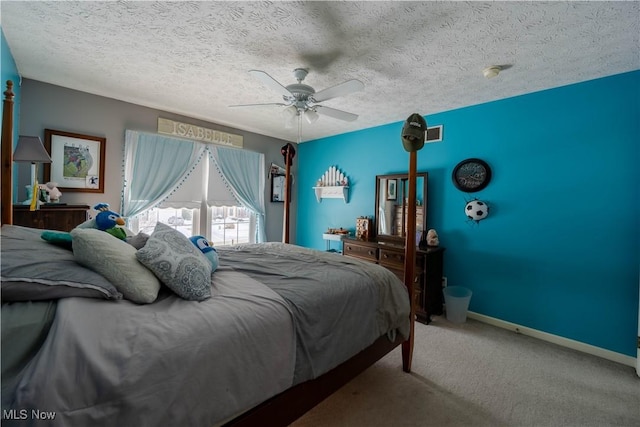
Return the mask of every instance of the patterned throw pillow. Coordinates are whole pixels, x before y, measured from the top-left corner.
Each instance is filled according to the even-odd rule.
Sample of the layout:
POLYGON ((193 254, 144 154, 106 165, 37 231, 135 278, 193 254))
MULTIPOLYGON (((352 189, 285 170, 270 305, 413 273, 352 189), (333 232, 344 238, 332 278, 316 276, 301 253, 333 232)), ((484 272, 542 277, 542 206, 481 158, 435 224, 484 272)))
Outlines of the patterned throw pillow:
POLYGON ((162 282, 179 296, 187 300, 203 301, 211 296, 211 278, 212 270, 211 265, 207 259, 195 245, 183 234, 162 223, 158 223, 144 247, 138 250, 136 254, 137 259, 155 274, 162 282))
POLYGON ((99 273, 110 281, 123 295, 125 299, 138 303, 151 303, 156 300, 161 286, 157 277, 136 259, 136 249, 122 240, 100 230, 88 228, 77 228, 71 231, 73 251, 76 262, 89 268, 99 273))

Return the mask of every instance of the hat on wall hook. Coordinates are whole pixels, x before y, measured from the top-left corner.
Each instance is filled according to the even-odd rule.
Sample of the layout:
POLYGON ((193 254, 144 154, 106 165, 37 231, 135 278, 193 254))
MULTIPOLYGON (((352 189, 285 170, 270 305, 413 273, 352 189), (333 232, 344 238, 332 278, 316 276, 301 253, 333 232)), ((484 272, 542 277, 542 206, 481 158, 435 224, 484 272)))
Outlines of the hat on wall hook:
POLYGON ((414 113, 404 122, 401 135, 401 138, 404 149, 408 152, 415 152, 419 150, 423 147, 426 138, 427 124, 423 116, 417 113, 414 113))

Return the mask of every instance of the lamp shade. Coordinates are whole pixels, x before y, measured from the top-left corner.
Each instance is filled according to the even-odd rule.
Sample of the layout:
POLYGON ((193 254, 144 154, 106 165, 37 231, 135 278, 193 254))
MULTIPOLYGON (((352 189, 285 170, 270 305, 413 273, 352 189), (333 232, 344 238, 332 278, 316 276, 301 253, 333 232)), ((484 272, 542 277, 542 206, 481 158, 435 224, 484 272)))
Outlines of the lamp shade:
POLYGON ((36 136, 28 136, 20 135, 18 141, 15 151, 13 155, 13 160, 16 162, 43 163, 50 163, 53 161, 44 147, 40 137, 36 136))

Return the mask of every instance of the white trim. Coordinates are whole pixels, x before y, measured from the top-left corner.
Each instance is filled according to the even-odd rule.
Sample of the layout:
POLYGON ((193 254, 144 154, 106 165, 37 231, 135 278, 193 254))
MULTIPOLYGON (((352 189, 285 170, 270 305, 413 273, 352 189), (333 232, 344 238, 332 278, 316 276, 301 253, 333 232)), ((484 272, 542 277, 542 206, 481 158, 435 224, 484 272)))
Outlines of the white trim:
POLYGON ((491 317, 473 312, 467 312, 468 317, 491 325, 519 333, 579 351, 632 367, 636 367, 636 358, 570 339, 548 333, 491 317))

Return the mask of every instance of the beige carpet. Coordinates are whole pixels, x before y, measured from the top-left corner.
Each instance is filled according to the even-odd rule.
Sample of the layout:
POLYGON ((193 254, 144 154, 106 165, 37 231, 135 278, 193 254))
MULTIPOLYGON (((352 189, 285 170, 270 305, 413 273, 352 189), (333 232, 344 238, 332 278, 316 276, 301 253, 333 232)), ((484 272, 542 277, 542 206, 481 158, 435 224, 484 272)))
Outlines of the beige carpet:
POLYGON ((400 349, 395 350, 293 424, 292 427, 427 426, 581 426, 640 426, 640 381, 633 368, 469 319, 463 324, 452 324, 443 317, 436 317, 429 326, 416 323, 416 337, 412 374, 402 373, 400 349))

